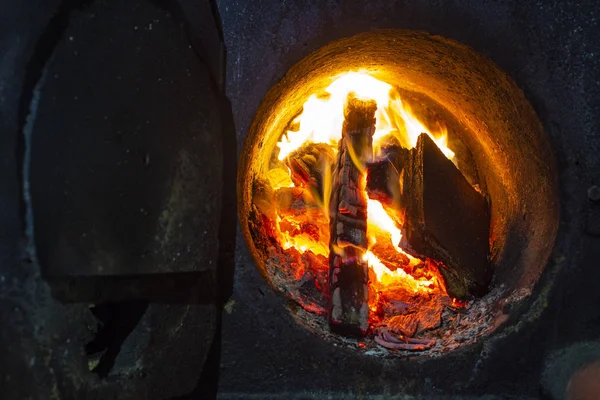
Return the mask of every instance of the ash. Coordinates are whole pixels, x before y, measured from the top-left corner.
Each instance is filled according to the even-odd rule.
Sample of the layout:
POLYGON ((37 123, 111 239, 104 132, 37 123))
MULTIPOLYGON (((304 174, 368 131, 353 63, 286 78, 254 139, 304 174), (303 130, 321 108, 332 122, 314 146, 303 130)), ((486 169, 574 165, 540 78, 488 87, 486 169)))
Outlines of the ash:
MULTIPOLYGON (((307 253, 301 254, 295 251, 283 250, 275 245, 271 245, 266 249, 269 257, 266 263, 267 271, 276 287, 284 294, 292 298, 296 302, 290 308, 296 320, 303 326, 336 346, 350 348, 370 356, 387 357, 407 356, 405 355, 436 357, 465 346, 476 343, 479 339, 489 334, 495 327, 495 322, 502 312, 498 305, 506 290, 503 286, 495 288, 482 298, 470 300, 463 307, 453 307, 449 298, 443 298, 439 303, 442 309, 437 311, 440 320, 422 330, 416 329, 410 340, 421 341, 425 338, 436 342, 429 348, 416 347, 411 350, 400 350, 387 347, 376 342, 375 338, 382 327, 397 329, 393 323, 394 319, 403 315, 400 309, 397 314, 387 314, 371 322, 371 330, 364 338, 356 339, 339 336, 330 332, 327 320, 327 299, 326 295, 327 275, 327 259, 318 260, 311 255, 312 266, 308 268, 297 268, 306 261, 307 253)), ((397 337, 404 338, 403 332, 395 330, 397 337)), ((527 294, 514 294, 520 298, 527 294)), ((398 301, 393 299, 394 304, 397 308, 398 301)), ((388 307, 389 303, 381 306, 388 307)))

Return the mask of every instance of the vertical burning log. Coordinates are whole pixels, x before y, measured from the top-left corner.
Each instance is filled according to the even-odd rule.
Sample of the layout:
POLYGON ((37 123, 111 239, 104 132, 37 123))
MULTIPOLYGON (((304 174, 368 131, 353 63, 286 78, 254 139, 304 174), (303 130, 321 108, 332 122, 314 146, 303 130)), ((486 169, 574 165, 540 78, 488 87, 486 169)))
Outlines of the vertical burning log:
POLYGON ((367 249, 367 203, 364 172, 366 165, 372 158, 372 139, 375 129, 375 121, 376 101, 361 101, 351 93, 348 97, 344 114, 345 119, 342 131, 342 137, 339 142, 337 163, 332 176, 332 188, 330 200, 330 257, 329 286, 330 301, 329 308, 329 322, 331 330, 344 335, 361 336, 365 334, 368 328, 369 311, 368 304, 368 266, 365 256, 367 249))

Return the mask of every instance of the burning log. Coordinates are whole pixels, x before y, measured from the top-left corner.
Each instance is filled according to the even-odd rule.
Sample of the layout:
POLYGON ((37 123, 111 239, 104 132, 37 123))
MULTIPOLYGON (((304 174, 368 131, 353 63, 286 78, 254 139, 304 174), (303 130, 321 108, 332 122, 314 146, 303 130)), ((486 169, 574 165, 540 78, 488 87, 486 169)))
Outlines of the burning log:
POLYGON ((368 302, 368 264, 365 258, 367 247, 367 200, 365 194, 364 174, 363 170, 372 157, 372 139, 375 129, 375 121, 376 101, 360 101, 351 93, 348 97, 344 115, 345 119, 342 130, 342 137, 338 145, 338 158, 332 177, 332 188, 330 200, 330 249, 329 292, 330 296, 329 313, 329 322, 331 330, 344 335, 363 336, 368 328, 369 311, 368 302))
POLYGON ((378 242, 373 245, 370 250, 374 255, 381 259, 385 259, 387 269, 391 271, 395 271, 398 269, 402 269, 409 273, 410 263, 410 259, 405 254, 397 252, 395 249, 385 245, 378 242))
POLYGON ((383 158, 367 165, 367 191, 369 198, 376 200, 385 205, 391 206, 398 203, 400 198, 400 174, 408 160, 409 155, 409 151, 399 145, 394 145, 382 148, 383 158))
POLYGON ((404 234, 401 245, 406 251, 417 257, 428 257, 442 262, 440 271, 445 281, 448 294, 456 299, 465 299, 468 295, 480 296, 486 293, 493 272, 489 260, 489 227, 490 217, 487 203, 483 196, 472 187, 451 161, 447 159, 431 138, 425 134, 420 134, 416 148, 411 150, 409 160, 404 169, 402 202, 406 207, 404 234))

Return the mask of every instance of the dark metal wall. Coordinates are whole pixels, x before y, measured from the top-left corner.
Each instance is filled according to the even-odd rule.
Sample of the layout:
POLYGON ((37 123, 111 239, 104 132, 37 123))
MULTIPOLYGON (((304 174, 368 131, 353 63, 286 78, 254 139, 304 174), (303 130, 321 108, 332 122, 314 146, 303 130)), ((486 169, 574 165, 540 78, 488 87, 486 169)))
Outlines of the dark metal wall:
POLYGON ((241 240, 236 257, 236 276, 231 313, 225 314, 221 390, 221 398, 314 398, 330 393, 354 398, 359 395, 411 394, 425 397, 451 394, 474 395, 493 394, 499 398, 552 396, 551 389, 545 389, 540 380, 548 358, 570 343, 600 340, 600 291, 595 287, 600 279, 598 266, 600 242, 597 232, 599 204, 587 194, 591 186, 600 184, 600 118, 597 112, 600 105, 600 49, 597 40, 600 9, 591 1, 381 1, 263 1, 219 0, 218 4, 222 17, 228 60, 227 92, 233 106, 240 150, 257 107, 269 88, 283 77, 289 67, 311 52, 335 39, 378 28, 392 28, 422 30, 461 41, 493 60, 516 81, 538 114, 551 143, 557 160, 560 181, 561 223, 555 250, 543 276, 529 300, 506 311, 508 321, 493 337, 467 351, 437 360, 423 361, 404 359, 383 360, 349 354, 317 339, 296 323, 286 310, 286 304, 262 280, 241 240))
POLYGON ((228 295, 218 282, 232 281, 223 271, 231 272, 235 239, 235 167, 235 143, 230 105, 224 94, 224 50, 217 11, 209 1, 40 1, 0 2, 0 373, 2 399, 177 398, 194 392, 196 397, 214 396, 216 385, 208 371, 217 369, 221 298, 228 295))

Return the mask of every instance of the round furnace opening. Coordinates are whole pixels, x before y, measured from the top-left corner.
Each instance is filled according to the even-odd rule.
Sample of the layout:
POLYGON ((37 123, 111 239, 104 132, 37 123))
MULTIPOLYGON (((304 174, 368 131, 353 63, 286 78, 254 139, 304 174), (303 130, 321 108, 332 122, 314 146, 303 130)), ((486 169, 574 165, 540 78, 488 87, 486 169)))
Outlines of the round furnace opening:
POLYGON ((425 354, 438 354, 473 342, 496 328, 502 318, 500 305, 527 297, 548 259, 558 226, 557 177, 551 150, 537 116, 515 83, 493 63, 461 43, 420 32, 386 30, 362 34, 331 43, 297 63, 265 97, 250 128, 242 154, 238 178, 239 214, 244 237, 257 266, 269 284, 300 306, 290 308, 300 322, 324 337, 379 352, 419 351, 425 354), (357 139, 359 130, 368 139, 357 139))

